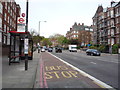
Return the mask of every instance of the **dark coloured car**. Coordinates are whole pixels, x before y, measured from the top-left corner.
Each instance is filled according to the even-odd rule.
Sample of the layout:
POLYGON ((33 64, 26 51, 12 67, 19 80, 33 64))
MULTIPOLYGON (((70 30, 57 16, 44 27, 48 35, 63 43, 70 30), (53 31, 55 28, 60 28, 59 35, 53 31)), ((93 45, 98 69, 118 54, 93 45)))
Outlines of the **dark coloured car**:
POLYGON ((62 53, 62 48, 58 47, 56 47, 55 50, 56 53, 62 53))
POLYGON ((96 56, 100 56, 101 55, 100 51, 99 51, 95 49, 87 49, 86 52, 87 55, 96 56))
POLYGON ((52 48, 48 48, 48 52, 52 52, 54 50, 52 48))

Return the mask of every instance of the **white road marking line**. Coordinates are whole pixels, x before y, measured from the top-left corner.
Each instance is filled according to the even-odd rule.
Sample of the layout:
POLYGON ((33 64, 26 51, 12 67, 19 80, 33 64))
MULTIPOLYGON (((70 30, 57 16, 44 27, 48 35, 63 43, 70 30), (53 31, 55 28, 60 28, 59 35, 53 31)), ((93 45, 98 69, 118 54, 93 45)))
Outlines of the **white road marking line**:
MULTIPOLYGON (((105 58, 101 59, 101 57, 96 57, 96 56, 86 56, 87 55, 83 56, 83 54, 82 55, 80 55, 81 57, 88 58, 88 59, 90 58, 91 60, 92 58, 97 59, 98 61, 103 61, 103 62, 112 62, 112 63, 119 63, 116 61, 103 60, 105 58), (86 56, 86 57, 85 56, 86 56)), ((73 53, 72 55, 74 55, 73 53)))
POLYGON ((48 54, 50 54, 58 59, 64 63, 70 66, 79 72, 91 79, 98 84, 99 84, 99 87, 100 85, 103 89, 103 87, 105 88, 109 88, 112 89, 110 88, 115 89, 109 85, 108 85, 105 83, 101 81, 90 75, 76 67, 71 64, 70 64, 67 62, 54 55, 50 53, 48 54))
POLYGON ((113 61, 109 61, 97 58, 99 59, 96 60, 107 62, 118 63, 118 62, 113 61))
POLYGON ((91 62, 89 63, 96 64, 95 62, 91 62))

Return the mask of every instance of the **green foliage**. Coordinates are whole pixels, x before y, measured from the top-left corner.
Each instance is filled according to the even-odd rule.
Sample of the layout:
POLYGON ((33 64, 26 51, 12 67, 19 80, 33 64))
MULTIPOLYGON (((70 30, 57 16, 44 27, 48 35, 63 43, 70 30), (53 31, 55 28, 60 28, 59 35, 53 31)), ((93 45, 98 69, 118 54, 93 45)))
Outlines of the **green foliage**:
POLYGON ((52 35, 49 37, 50 41, 55 41, 58 45, 59 46, 66 45, 70 42, 69 41, 67 38, 60 34, 56 34, 52 35))
POLYGON ((114 44, 112 47, 112 52, 113 54, 117 54, 118 52, 118 44, 114 44))
POLYGON ((47 45, 51 46, 52 44, 48 38, 44 38, 42 41, 42 46, 49 46, 47 45))
POLYGON ((95 46, 91 46, 88 48, 93 49, 97 49, 97 47, 95 46))
POLYGON ((98 48, 99 51, 101 52, 105 52, 105 47, 106 49, 105 45, 100 45, 98 48))
POLYGON ((64 44, 69 44, 69 41, 65 36, 62 42, 64 44))
POLYGON ((80 46, 78 46, 77 49, 80 49, 80 46))
POLYGON ((33 36, 33 43, 35 44, 40 43, 41 40, 45 38, 44 37, 37 35, 38 36, 33 36))

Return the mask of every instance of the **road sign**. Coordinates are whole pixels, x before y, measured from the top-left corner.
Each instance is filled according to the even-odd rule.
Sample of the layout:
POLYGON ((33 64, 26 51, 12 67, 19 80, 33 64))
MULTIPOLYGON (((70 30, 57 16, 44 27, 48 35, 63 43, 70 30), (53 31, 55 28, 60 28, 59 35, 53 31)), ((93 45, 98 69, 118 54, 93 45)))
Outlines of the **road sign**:
POLYGON ((17 31, 20 32, 25 32, 25 24, 18 24, 17 27, 17 31))
POLYGON ((22 17, 25 17, 25 13, 22 13, 22 17))
POLYGON ((25 20, 24 18, 20 18, 18 19, 18 23, 19 23, 23 24, 25 20))

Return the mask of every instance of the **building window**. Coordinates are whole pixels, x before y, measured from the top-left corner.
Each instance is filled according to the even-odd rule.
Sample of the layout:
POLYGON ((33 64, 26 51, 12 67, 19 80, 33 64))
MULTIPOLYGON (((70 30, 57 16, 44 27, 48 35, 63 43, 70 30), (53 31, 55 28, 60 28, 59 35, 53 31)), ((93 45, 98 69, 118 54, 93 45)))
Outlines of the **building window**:
POLYGON ((76 31, 72 32, 75 33, 76 33, 76 31))
POLYGON ((118 18, 116 18, 116 24, 119 23, 118 18))
POLYGON ((117 38, 117 42, 119 45, 119 38, 117 38))
POLYGON ((118 8, 117 7, 116 12, 117 16, 119 12, 118 8))
POLYGON ((10 15, 12 16, 13 12, 12 13, 12 8, 11 11, 10 15))
POLYGON ((7 2, 5 2, 5 8, 7 11, 7 2))
POLYGON ((111 17, 114 17, 114 13, 112 9, 111 12, 111 17))
POLYGON ((6 18, 7 16, 5 12, 5 14, 4 19, 6 22, 6 18))
POLYGON ((116 27, 116 33, 119 33, 119 29, 120 28, 116 27))
POLYGON ((114 22, 115 21, 111 20, 111 26, 114 26, 114 22))
POLYGON ((107 13, 107 17, 109 17, 109 10, 107 13))
POLYGON ((7 32, 6 27, 6 25, 4 25, 4 32, 7 32))
POLYGON ((8 24, 9 22, 10 17, 8 15, 8 24))
POLYGON ((110 39, 108 39, 108 44, 110 44, 110 39))
POLYGON ((111 29, 111 35, 114 35, 114 29, 111 29))
POLYGON ((112 37, 111 41, 111 45, 115 44, 114 43, 114 39, 112 37))
POLYGON ((96 25, 96 22, 93 22, 93 25, 96 25))
POLYGON ((76 35, 73 35, 73 37, 76 37, 76 35))
POLYGON ((3 7, 1 1, 0 4, 0 13, 2 14, 3 7))
POLYGON ((2 43, 6 44, 6 36, 4 36, 4 42, 2 43))
POLYGON ((8 6, 8 11, 10 14, 10 6, 8 6))
POLYGON ((2 42, 2 33, 0 31, 0 42, 2 42))
POLYGON ((7 31, 9 31, 9 27, 7 27, 7 31))
POLYGON ((0 29, 2 29, 2 18, 0 18, 0 29))
POLYGON ((110 30, 108 30, 108 35, 110 35, 110 30))
POLYGON ((107 21, 107 25, 109 26, 110 25, 110 21, 107 21))
POLYGON ((12 25, 12 19, 10 19, 10 25, 12 25))

